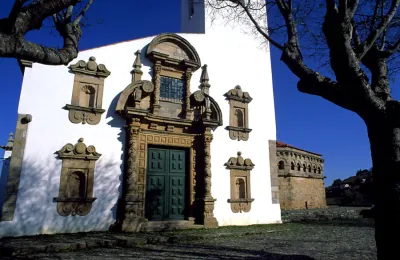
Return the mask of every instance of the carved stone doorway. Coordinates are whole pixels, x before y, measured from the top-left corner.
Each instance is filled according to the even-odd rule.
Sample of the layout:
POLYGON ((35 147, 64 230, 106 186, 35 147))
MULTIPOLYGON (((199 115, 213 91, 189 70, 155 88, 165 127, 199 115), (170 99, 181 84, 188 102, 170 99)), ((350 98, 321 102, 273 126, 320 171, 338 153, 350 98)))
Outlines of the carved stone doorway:
MULTIPOLYGON (((169 146, 176 150, 183 149, 185 153, 187 168, 183 183, 184 193, 183 200, 184 218, 191 222, 209 227, 217 227, 218 223, 213 213, 215 200, 211 193, 211 151, 210 147, 213 137, 212 131, 222 125, 222 113, 217 103, 210 95, 210 86, 206 64, 202 68, 199 90, 192 93, 190 86, 192 73, 201 67, 200 59, 195 49, 183 37, 173 34, 161 34, 153 39, 146 48, 146 56, 152 63, 152 81, 142 80, 142 52, 137 50, 132 72, 132 81, 123 91, 118 100, 116 110, 127 122, 126 129, 127 133, 123 193, 123 197, 120 204, 122 210, 120 221, 122 231, 129 232, 140 231, 153 221, 147 222, 153 219, 182 219, 182 213, 176 214, 172 212, 171 194, 174 190, 168 178, 176 178, 178 184, 182 177, 176 176, 169 171, 163 172, 162 177, 153 173, 148 158, 151 153, 151 146, 169 146), (153 189, 165 194, 164 196, 159 195, 160 203, 153 205, 160 211, 155 215, 150 213, 146 207, 150 202, 146 198, 153 189), (183 54, 176 56, 177 52, 183 54)), ((177 212, 181 211, 182 201, 177 204, 177 212)), ((172 151, 167 151, 165 156, 170 156, 172 151)))

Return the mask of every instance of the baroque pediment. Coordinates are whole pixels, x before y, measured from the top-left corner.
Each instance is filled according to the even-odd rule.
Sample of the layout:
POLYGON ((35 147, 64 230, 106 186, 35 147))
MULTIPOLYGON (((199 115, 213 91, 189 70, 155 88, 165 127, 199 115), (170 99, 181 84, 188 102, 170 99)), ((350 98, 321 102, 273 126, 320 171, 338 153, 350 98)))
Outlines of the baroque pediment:
POLYGON ((64 145, 62 149, 56 152, 56 153, 60 158, 61 159, 79 159, 94 160, 98 160, 101 155, 101 154, 96 152, 96 148, 92 145, 88 146, 84 143, 84 139, 80 138, 77 143, 73 145, 70 143, 64 145))
POLYGON ((226 93, 223 95, 228 99, 230 99, 240 101, 246 103, 250 103, 252 100, 248 92, 243 92, 240 86, 238 85, 234 87, 236 88, 230 90, 226 93))
POLYGON ((77 74, 83 74, 101 77, 105 78, 108 77, 111 73, 106 67, 104 64, 97 64, 96 59, 94 56, 90 57, 88 63, 83 60, 78 61, 76 64, 70 66, 71 71, 77 74))
POLYGON ((236 169, 249 170, 253 169, 255 165, 249 158, 245 159, 240 155, 243 153, 239 152, 236 154, 239 156, 235 157, 231 157, 228 161, 228 162, 223 165, 226 166, 227 169, 236 169))

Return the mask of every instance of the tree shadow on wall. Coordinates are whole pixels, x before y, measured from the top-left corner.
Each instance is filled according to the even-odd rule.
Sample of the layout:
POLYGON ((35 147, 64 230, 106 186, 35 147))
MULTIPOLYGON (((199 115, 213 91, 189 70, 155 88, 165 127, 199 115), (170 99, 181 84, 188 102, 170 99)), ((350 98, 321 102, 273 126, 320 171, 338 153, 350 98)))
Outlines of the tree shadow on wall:
POLYGON ((119 185, 118 189, 119 193, 117 202, 115 204, 112 209, 113 214, 116 221, 108 228, 111 230, 117 230, 120 224, 120 220, 122 219, 123 210, 122 207, 123 206, 121 202, 123 194, 124 173, 125 163, 126 162, 125 157, 127 153, 126 149, 126 133, 125 129, 126 121, 120 116, 115 112, 118 101, 120 96, 122 92, 114 97, 107 110, 106 119, 112 118, 107 124, 114 128, 119 128, 118 141, 121 143, 122 151, 120 159, 122 163, 120 164, 119 185))

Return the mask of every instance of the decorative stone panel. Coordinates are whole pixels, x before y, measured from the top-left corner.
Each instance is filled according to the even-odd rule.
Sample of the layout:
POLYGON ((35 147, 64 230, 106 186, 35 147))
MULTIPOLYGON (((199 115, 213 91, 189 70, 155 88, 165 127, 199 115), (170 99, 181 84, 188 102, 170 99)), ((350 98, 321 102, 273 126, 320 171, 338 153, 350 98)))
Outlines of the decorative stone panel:
POLYGON ((231 197, 228 201, 228 203, 231 203, 231 208, 232 212, 236 213, 249 212, 251 208, 251 202, 255 201, 251 196, 250 172, 255 166, 249 158, 245 159, 241 156, 241 152, 237 152, 238 157, 231 157, 226 164, 223 164, 227 167, 225 168, 230 170, 230 183, 231 197))
POLYGON ((93 197, 94 173, 95 163, 102 154, 97 153, 95 146, 86 146, 83 142, 83 138, 80 138, 77 144, 73 145, 69 143, 65 145, 62 149, 56 152, 62 161, 62 168, 61 173, 59 194, 57 198, 53 198, 57 203, 57 211, 62 216, 76 215, 85 216, 91 211, 92 203, 97 199, 93 197))
POLYGON ((238 84, 235 88, 230 90, 226 93, 224 95, 229 102, 230 108, 230 118, 229 125, 225 129, 229 131, 229 135, 232 140, 247 141, 249 137, 249 133, 253 130, 248 128, 249 125, 248 120, 248 105, 252 100, 248 92, 243 92, 240 86, 238 84))
POLYGON ((104 84, 104 79, 111 74, 103 64, 96 64, 96 57, 90 57, 88 62, 81 60, 75 64, 70 66, 71 72, 75 74, 71 104, 67 104, 64 109, 69 110, 69 119, 72 123, 79 124, 79 123, 86 124, 95 125, 99 123, 101 118, 101 114, 105 112, 102 108, 102 103, 104 84))

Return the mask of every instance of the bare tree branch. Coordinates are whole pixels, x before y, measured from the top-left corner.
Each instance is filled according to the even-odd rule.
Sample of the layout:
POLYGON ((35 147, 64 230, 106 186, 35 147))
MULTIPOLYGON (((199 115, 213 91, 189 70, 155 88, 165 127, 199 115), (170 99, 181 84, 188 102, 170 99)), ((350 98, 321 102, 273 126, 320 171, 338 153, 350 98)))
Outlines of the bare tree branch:
POLYGON ((8 23, 7 27, 4 32, 7 33, 11 33, 12 30, 14 26, 19 13, 22 7, 28 0, 15 0, 14 4, 7 19, 8 20, 7 23, 8 23))
POLYGON ((90 0, 78 15, 76 20, 72 21, 74 6, 83 0, 33 0, 31 3, 24 6, 29 0, 16 0, 13 8, 10 13, 8 20, 14 20, 13 25, 11 30, 4 30, 5 24, 4 19, 0 20, 0 57, 8 57, 28 60, 45 64, 56 65, 67 64, 72 60, 77 57, 78 51, 78 44, 82 33, 79 22, 88 10, 94 0, 90 0), (28 41, 24 39, 25 34, 32 30, 41 28, 43 20, 50 16, 53 18, 56 28, 63 40, 63 47, 60 49, 51 48, 28 41))
POLYGON ((92 4, 94 0, 90 0, 90 2, 89 0, 85 7, 80 13, 73 23, 75 26, 79 24, 82 18, 88 10, 92 4))
POLYGON ((242 7, 245 12, 246 13, 253 24, 258 32, 274 46, 281 50, 283 50, 283 46, 278 43, 274 40, 262 29, 261 28, 258 22, 256 21, 246 5, 245 6, 244 1, 236 0, 233 1, 235 2, 242 7))
POLYGON ((361 44, 357 53, 357 57, 361 60, 363 57, 374 44, 375 42, 384 31, 396 13, 398 7, 400 3, 400 0, 392 0, 392 4, 387 14, 383 17, 381 22, 375 30, 368 36, 366 40, 362 43, 361 44))
POLYGON ((353 18, 355 14, 359 4, 359 0, 348 0, 350 1, 348 13, 350 18, 353 18))

